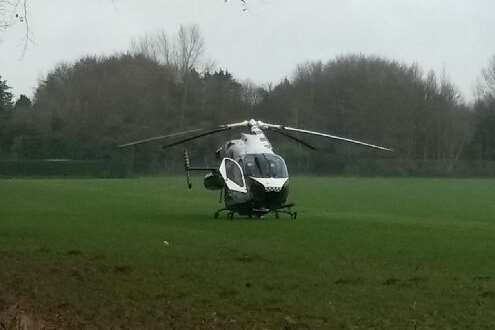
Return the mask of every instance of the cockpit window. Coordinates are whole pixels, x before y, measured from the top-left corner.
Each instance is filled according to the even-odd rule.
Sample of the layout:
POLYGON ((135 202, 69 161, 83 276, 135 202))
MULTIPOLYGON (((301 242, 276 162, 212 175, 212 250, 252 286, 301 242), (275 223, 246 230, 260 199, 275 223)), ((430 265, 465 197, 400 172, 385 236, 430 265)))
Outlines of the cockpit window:
POLYGON ((239 186, 244 188, 244 182, 241 169, 238 164, 237 164, 233 161, 229 159, 226 159, 225 163, 226 173, 227 178, 231 180, 239 186))
POLYGON ((285 163, 281 157, 273 154, 248 154, 243 159, 245 175, 260 178, 287 178, 288 174, 287 169, 285 163))

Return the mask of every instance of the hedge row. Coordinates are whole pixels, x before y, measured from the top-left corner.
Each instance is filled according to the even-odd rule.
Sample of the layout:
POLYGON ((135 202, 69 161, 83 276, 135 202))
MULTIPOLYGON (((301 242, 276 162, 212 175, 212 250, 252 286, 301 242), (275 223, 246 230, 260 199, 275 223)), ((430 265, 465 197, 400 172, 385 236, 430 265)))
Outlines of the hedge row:
MULTIPOLYGON (((312 175, 368 176, 379 176, 412 177, 416 176, 429 177, 495 177, 495 161, 439 161, 417 160, 378 159, 366 159, 344 160, 339 158, 325 161, 325 167, 322 163, 323 159, 308 159, 302 162, 286 159, 290 174, 295 175, 299 174, 312 175)), ((141 169, 131 162, 119 159, 111 160, 44 160, 0 161, 0 177, 32 176, 81 177, 88 177, 111 178, 126 177, 132 174, 146 175, 167 174, 173 174, 178 175, 183 174, 183 166, 174 162, 155 162, 155 166, 141 169), (130 168, 136 169, 134 173, 130 168)))
POLYGON ((121 177, 126 177, 129 172, 125 163, 120 161, 104 160, 23 160, 21 161, 0 161, 0 176, 8 177, 25 176, 35 176, 78 177, 98 177, 102 178, 121 177))

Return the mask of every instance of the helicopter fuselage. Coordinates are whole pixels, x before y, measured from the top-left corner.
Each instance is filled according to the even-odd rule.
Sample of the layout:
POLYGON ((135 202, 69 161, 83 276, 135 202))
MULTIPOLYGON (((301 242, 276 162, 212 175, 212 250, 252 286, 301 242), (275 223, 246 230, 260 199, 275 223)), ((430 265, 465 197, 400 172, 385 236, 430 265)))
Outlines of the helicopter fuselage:
POLYGON ((224 189, 224 200, 226 209, 242 215, 261 215, 273 211, 280 210, 286 206, 289 189, 289 178, 286 164, 282 157, 274 153, 270 143, 262 131, 253 125, 250 134, 242 133, 240 139, 230 140, 217 150, 216 155, 217 159, 222 161, 225 171, 222 176, 222 164, 219 173, 208 173, 205 178, 205 187, 212 190, 224 189))

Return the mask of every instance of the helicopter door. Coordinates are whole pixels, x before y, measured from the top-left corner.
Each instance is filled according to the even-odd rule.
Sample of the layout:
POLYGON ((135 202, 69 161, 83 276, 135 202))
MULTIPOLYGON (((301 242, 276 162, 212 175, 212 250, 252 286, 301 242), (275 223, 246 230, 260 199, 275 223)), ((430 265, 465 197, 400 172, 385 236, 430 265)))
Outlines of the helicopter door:
POLYGON ((247 193, 247 190, 243 173, 241 166, 237 162, 230 158, 224 158, 220 166, 219 171, 224 180, 227 187, 230 190, 238 192, 247 193))

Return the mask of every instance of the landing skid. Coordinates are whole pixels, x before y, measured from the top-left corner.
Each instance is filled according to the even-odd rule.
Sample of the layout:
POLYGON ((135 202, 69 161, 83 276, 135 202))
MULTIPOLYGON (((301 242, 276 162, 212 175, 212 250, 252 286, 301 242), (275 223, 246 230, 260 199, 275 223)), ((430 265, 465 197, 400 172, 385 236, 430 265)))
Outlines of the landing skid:
POLYGON ((292 207, 293 207, 296 205, 292 203, 293 204, 289 204, 282 206, 282 207, 271 211, 275 213, 275 217, 278 219, 280 216, 280 214, 288 214, 293 220, 297 219, 297 211, 292 211, 292 207))
POLYGON ((223 212, 227 213, 227 216, 229 220, 232 220, 234 218, 234 214, 235 212, 231 210, 224 208, 217 210, 214 214, 214 218, 217 219, 218 219, 221 213, 223 212))
MULTIPOLYGON (((297 219, 297 211, 293 211, 292 208, 296 204, 288 204, 275 209, 252 209, 250 213, 246 215, 251 219, 252 217, 259 219, 263 218, 266 214, 273 213, 275 214, 275 218, 278 219, 280 218, 280 214, 286 214, 290 216, 290 218, 294 220, 297 219)), ((217 219, 219 218, 221 213, 227 213, 227 217, 229 220, 233 220, 235 213, 239 213, 238 212, 225 208, 217 210, 214 214, 214 218, 217 219)))

